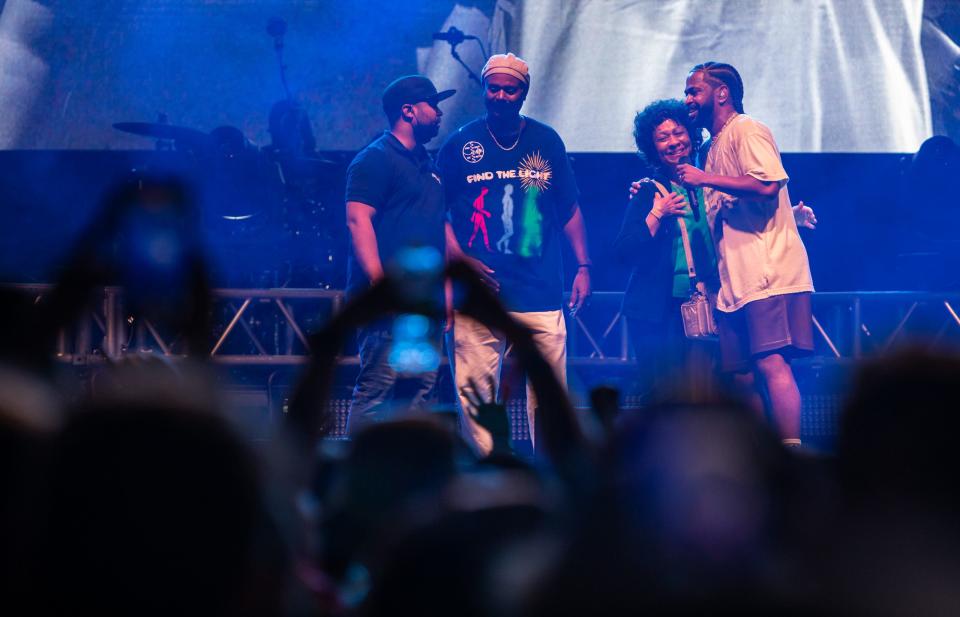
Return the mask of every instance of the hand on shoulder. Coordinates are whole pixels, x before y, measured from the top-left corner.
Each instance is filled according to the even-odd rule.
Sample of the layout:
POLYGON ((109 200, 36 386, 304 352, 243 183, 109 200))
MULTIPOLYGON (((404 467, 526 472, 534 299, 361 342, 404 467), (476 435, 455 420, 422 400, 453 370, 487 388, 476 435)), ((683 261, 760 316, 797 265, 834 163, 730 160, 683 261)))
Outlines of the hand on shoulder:
POLYGON ((631 183, 629 188, 628 199, 631 199, 639 193, 642 188, 656 189, 655 182, 651 177, 645 177, 631 183))

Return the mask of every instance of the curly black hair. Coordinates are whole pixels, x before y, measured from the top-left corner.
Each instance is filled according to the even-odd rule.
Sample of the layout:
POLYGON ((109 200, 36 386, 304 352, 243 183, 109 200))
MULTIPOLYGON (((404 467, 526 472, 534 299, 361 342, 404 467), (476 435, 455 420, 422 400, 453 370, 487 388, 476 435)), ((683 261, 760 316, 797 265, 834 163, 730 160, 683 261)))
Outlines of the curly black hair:
POLYGON ((658 171, 665 172, 653 140, 654 129, 666 120, 672 120, 685 127, 690 136, 693 152, 699 151, 702 141, 702 133, 700 129, 694 126, 688 115, 686 106, 679 99, 665 99, 655 101, 636 114, 634 121, 634 129, 633 134, 640 158, 646 163, 658 171))

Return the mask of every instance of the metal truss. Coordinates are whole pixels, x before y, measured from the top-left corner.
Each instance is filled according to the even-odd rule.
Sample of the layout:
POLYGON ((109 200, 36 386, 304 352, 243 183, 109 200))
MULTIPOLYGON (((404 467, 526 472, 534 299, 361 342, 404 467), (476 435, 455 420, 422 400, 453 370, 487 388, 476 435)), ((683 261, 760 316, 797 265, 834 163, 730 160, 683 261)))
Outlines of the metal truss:
MULTIPOLYGON (((960 345, 960 293, 881 291, 873 292, 822 292, 813 294, 813 326, 817 336, 817 353, 821 358, 853 359, 886 353, 901 343, 920 340, 930 344, 960 345)), ((213 323, 209 356, 214 363, 237 366, 290 366, 305 363, 309 355, 308 333, 317 329, 343 306, 344 294, 341 290, 283 289, 218 289, 213 291, 213 323)), ((80 364, 119 359, 127 354, 144 352, 173 357, 183 354, 180 333, 165 331, 162 326, 126 312, 121 288, 103 288, 95 303, 72 329, 59 333, 56 354, 62 361, 80 364)), ((574 366, 626 366, 633 362, 626 322, 619 310, 623 294, 619 292, 596 292, 592 297, 590 306, 575 316, 567 316, 569 363, 574 366)), ((18 284, 4 286, 21 290, 39 300, 53 288, 48 284, 18 284)), ((355 354, 342 357, 342 365, 359 364, 355 354)))
POLYGON ((820 292, 813 295, 813 324, 824 355, 838 359, 859 359, 865 356, 885 354, 903 344, 915 344, 949 346, 960 346, 960 318, 957 311, 960 306, 960 292, 946 293, 895 291, 871 291, 867 292, 820 292))

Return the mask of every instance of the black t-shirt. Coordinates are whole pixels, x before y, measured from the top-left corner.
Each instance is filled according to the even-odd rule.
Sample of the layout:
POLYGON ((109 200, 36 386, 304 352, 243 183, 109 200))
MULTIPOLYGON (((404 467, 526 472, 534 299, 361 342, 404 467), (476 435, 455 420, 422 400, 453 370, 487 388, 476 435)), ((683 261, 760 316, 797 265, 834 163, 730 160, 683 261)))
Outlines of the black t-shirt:
POLYGON ((437 161, 444 179, 448 216, 462 249, 491 267, 500 285, 500 295, 508 310, 526 312, 556 310, 561 307, 563 286, 560 243, 563 227, 573 215, 578 196, 577 186, 561 137, 547 125, 528 118, 516 146, 507 151, 497 145, 491 136, 484 119, 480 118, 464 126, 450 136, 439 152, 437 161))
MULTIPOLYGON (((346 201, 362 202, 376 209, 373 222, 380 257, 385 269, 400 249, 411 246, 433 246, 443 253, 445 247, 444 222, 444 200, 440 177, 429 155, 421 145, 411 151, 407 149, 388 131, 356 155, 347 170, 346 201)), ((369 286, 369 280, 351 251, 349 263, 347 293, 352 295, 369 286)))

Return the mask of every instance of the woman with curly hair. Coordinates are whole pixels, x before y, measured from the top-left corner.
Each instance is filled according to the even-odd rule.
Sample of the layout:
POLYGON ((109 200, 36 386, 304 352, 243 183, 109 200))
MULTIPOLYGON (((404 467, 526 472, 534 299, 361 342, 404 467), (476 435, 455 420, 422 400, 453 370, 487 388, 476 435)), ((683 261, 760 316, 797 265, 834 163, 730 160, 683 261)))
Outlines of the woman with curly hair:
MULTIPOLYGON (((666 99, 653 102, 635 115, 634 136, 640 158, 652 169, 654 175, 633 184, 630 202, 613 249, 620 260, 631 266, 631 273, 621 310, 627 322, 639 369, 638 386, 646 402, 680 394, 693 399, 709 395, 713 381, 716 350, 712 342, 687 339, 684 335, 679 306, 690 297, 691 285, 678 220, 684 220, 697 275, 697 288, 701 293, 715 294, 719 286, 715 246, 706 217, 702 188, 685 187, 676 170, 680 164, 696 164, 702 143, 702 132, 694 124, 684 103, 678 100, 666 99)), ((801 201, 792 208, 798 226, 814 229, 817 221, 813 210, 801 201)))
POLYGON ((688 189, 681 184, 676 172, 678 165, 696 160, 701 143, 701 132, 692 125, 683 102, 676 100, 658 100, 636 114, 634 121, 634 136, 640 156, 653 170, 653 178, 645 178, 635 185, 637 190, 630 200, 614 249, 619 259, 632 267, 622 307, 636 355, 639 371, 638 385, 645 402, 684 391, 695 397, 706 395, 713 373, 712 367, 714 352, 712 343, 688 340, 684 336, 679 306, 690 297, 691 284, 677 219, 682 218, 686 225, 700 291, 709 293, 716 289, 717 282, 715 250, 704 210, 702 189, 688 189))

